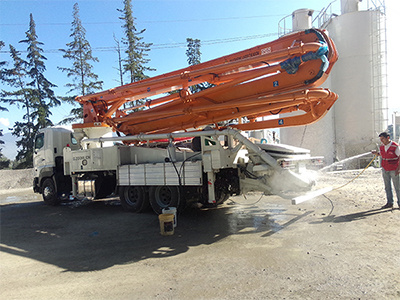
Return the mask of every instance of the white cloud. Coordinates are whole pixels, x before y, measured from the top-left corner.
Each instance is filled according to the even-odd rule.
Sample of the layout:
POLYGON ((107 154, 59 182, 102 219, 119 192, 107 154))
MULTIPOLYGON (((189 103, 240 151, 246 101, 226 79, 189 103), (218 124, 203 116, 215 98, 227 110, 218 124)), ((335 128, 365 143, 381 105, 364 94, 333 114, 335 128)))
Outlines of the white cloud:
POLYGON ((6 127, 8 127, 10 124, 9 119, 5 118, 0 118, 0 125, 2 125, 6 127))

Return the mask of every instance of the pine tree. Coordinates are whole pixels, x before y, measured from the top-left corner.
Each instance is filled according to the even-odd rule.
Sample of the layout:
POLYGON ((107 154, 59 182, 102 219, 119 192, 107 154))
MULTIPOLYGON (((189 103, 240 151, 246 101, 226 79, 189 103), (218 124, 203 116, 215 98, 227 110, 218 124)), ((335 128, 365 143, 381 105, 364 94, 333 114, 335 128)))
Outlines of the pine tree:
MULTIPOLYGON (((0 75, 0 81, 4 81, 4 69, 7 63, 6 61, 0 61, 0 66, 1 70, 0 75)), ((4 42, 0 40, 0 52, 5 45, 5 43, 4 42)))
POLYGON ((28 63, 20 57, 20 52, 16 50, 16 48, 9 44, 9 51, 12 62, 13 65, 11 69, 3 69, 3 81, 9 86, 16 90, 10 91, 2 91, 2 101, 10 105, 16 105, 25 109, 26 107, 28 115, 30 115, 29 110, 31 106, 30 101, 30 95, 33 93, 32 88, 28 87, 26 83, 27 77, 28 76, 26 67, 28 63))
MULTIPOLYGON (((0 61, 0 81, 4 81, 5 79, 5 67, 7 63, 6 61, 0 61)), ((2 169, 8 167, 9 163, 9 160, 8 163, 5 162, 6 160, 3 154, 2 153, 2 149, 0 146, 0 169, 2 169)), ((0 51, 4 46, 5 45, 3 41, 0 41, 0 51)), ((7 111, 7 108, 0 106, 0 111, 7 111)), ((5 143, 4 141, 0 139, 0 145, 4 145, 5 143)), ((0 130, 0 137, 4 136, 3 135, 3 130, 0 130)), ((0 104, 2 102, 1 100, 0 104)))
POLYGON ((198 39, 187 38, 186 40, 187 42, 187 48, 186 52, 187 60, 189 65, 195 65, 200 63, 201 61, 201 54, 200 49, 201 45, 201 41, 198 39))
POLYGON ((44 62, 46 59, 42 54, 43 50, 41 47, 42 43, 38 41, 36 31, 36 26, 31 13, 29 29, 26 33, 26 39, 19 42, 27 44, 27 59, 23 60, 20 56, 20 54, 14 47, 10 45, 10 54, 13 61, 13 68, 4 71, 8 85, 15 90, 2 93, 2 100, 12 105, 17 105, 26 110, 21 121, 15 122, 12 131, 13 135, 22 138, 16 143, 19 148, 16 159, 20 162, 17 168, 32 167, 34 138, 39 129, 53 125, 49 118, 51 114, 50 109, 55 106, 60 104, 52 89, 55 85, 45 78, 44 73, 46 69, 44 62))
POLYGON ((51 114, 50 109, 55 106, 60 105, 60 101, 56 97, 52 88, 57 87, 44 77, 44 73, 46 69, 44 62, 47 58, 42 55, 43 49, 39 47, 44 43, 37 41, 36 26, 31 13, 30 16, 30 27, 26 34, 26 39, 19 42, 27 44, 27 72, 31 80, 31 81, 26 84, 32 88, 31 102, 35 110, 33 113, 34 119, 37 123, 38 129, 54 124, 48 119, 51 114))
MULTIPOLYGON (((6 61, 0 61, 0 82, 6 82, 6 71, 5 67, 7 63, 6 61)), ((0 111, 8 111, 7 108, 0 105, 0 111)), ((0 41, 0 51, 5 45, 6 44, 2 41, 0 41)), ((1 99, 2 97, 1 95, 0 102, 1 103, 4 101, 1 99)), ((3 93, 2 91, 1 94, 3 93)))
MULTIPOLYGON (((201 63, 201 53, 200 49, 201 45, 201 41, 198 39, 186 38, 187 44, 187 48, 186 52, 187 60, 189 65, 196 65, 200 63, 201 63)), ((213 85, 207 82, 205 82, 192 86, 190 86, 190 90, 193 94, 194 93, 201 91, 213 86, 213 85)))
MULTIPOLYGON (((93 66, 90 62, 99 62, 98 58, 93 56, 90 44, 86 38, 86 31, 82 24, 79 13, 79 8, 78 3, 75 3, 73 7, 73 18, 70 37, 73 38, 71 42, 66 44, 67 49, 59 49, 64 53, 63 57, 72 61, 72 67, 59 67, 60 70, 67 73, 67 76, 72 78, 73 82, 65 85, 70 89, 67 93, 75 92, 74 96, 68 97, 62 97, 61 99, 73 105, 80 105, 73 99, 78 95, 86 95, 102 89, 103 82, 98 80, 98 76, 93 71, 93 66)), ((83 110, 81 105, 71 110, 71 116, 63 120, 61 123, 68 123, 77 121, 83 118, 83 110)))
POLYGON ((35 104, 31 102, 32 98, 35 93, 33 88, 27 86, 28 72, 26 68, 29 63, 20 57, 20 52, 16 50, 16 48, 9 44, 9 50, 12 61, 12 67, 9 69, 4 69, 3 74, 3 81, 13 90, 9 91, 2 91, 1 98, 3 102, 9 105, 15 105, 24 111, 23 118, 24 122, 15 122, 13 129, 12 134, 21 137, 21 140, 17 141, 17 146, 23 148, 18 151, 17 160, 23 162, 21 167, 30 166, 29 161, 32 161, 32 153, 34 133, 34 125, 32 121, 32 112, 35 104))
POLYGON ((120 42, 116 37, 114 33, 113 37, 116 45, 115 48, 116 53, 117 51, 118 57, 118 68, 115 68, 118 70, 119 78, 119 82, 121 86, 125 84, 124 83, 123 74, 124 74, 122 64, 122 55, 121 51, 120 42))
MULTIPOLYGON (((5 144, 4 141, 0 140, 0 169, 4 169, 8 168, 10 164, 10 160, 8 159, 3 155, 1 145, 3 145, 5 144)), ((0 137, 4 136, 3 135, 3 130, 0 130, 0 137)))
MULTIPOLYGON (((2 149, 0 146, 0 160, 3 158, 2 149)), ((4 130, 0 129, 0 137, 4 136, 3 135, 3 131, 4 130)), ((0 140, 0 145, 4 145, 5 144, 3 140, 0 140)))
POLYGON ((154 71, 155 69, 150 68, 145 65, 151 60, 145 57, 149 56, 147 53, 152 45, 152 43, 146 43, 142 41, 143 37, 139 36, 144 33, 146 29, 139 31, 136 29, 135 22, 135 18, 133 17, 132 6, 131 0, 123 0, 124 8, 118 10, 123 16, 119 18, 125 22, 122 26, 126 37, 123 39, 123 43, 127 46, 127 50, 125 52, 127 56, 124 60, 124 73, 129 72, 130 76, 130 82, 132 83, 149 77, 145 75, 145 71, 154 71))
MULTIPOLYGON (((6 167, 4 162, 4 156, 2 153, 2 149, 0 146, 0 169, 2 169, 8 167, 9 163, 8 163, 6 167)), ((0 64, 1 69, 0 74, 0 80, 3 81, 4 81, 4 75, 5 77, 4 71, 4 67, 6 64, 6 62, 5 61, 1 61, 0 64)), ((0 106, 0 111, 8 111, 7 108, 0 106)), ((4 41, 0 41, 0 51, 3 47, 4 45, 4 41)), ((0 145, 4 145, 5 143, 4 141, 0 139, 0 145)), ((0 130, 0 137, 3 136, 3 130, 0 130)), ((4 102, 0 100, 0 104, 2 102, 4 102)))

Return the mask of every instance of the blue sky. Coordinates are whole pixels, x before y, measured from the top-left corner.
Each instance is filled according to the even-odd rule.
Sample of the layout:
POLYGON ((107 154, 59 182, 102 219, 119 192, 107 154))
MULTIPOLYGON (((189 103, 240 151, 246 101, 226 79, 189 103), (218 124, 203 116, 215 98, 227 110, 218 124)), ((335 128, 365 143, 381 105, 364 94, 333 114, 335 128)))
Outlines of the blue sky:
MULTIPOLYGON (((186 49, 186 37, 196 38, 202 41, 202 62, 211 59, 251 47, 278 38, 278 23, 284 17, 290 15, 295 9, 306 8, 315 9, 314 16, 331 2, 330 0, 206 0, 133 0, 133 12, 136 19, 137 30, 145 29, 143 41, 154 44, 149 56, 150 61, 148 66, 157 70, 146 75, 154 76, 187 66, 186 49)), ((73 4, 78 1, 80 9, 80 17, 86 30, 86 36, 92 47, 94 56, 99 57, 99 63, 94 63, 94 71, 104 83, 103 88, 107 89, 118 85, 117 54, 112 48, 115 47, 114 34, 119 39, 123 36, 122 23, 119 19, 121 14, 116 10, 123 7, 122 0, 85 0, 81 1, 59 0, 0 0, 0 38, 6 45, 0 55, 0 61, 9 60, 9 54, 4 52, 10 43, 20 51, 26 51, 26 45, 20 43, 29 27, 29 14, 32 13, 36 24, 38 40, 44 43, 43 47, 47 60, 45 77, 58 86, 54 90, 57 95, 62 96, 66 95, 67 89, 64 85, 70 81, 65 74, 58 70, 56 66, 69 67, 71 62, 62 58, 62 52, 56 51, 71 41, 70 34, 73 4)), ((24 112, 12 106, 7 113, 0 113, 0 128, 5 133, 24 112)), ((394 32, 392 22, 395 18, 394 14, 399 11, 399 0, 386 0, 388 11, 388 42, 390 47, 390 32, 394 32)), ((52 121, 56 123, 68 115, 70 107, 63 105, 52 110, 52 121)), ((400 111, 400 100, 391 100, 390 106, 392 110, 400 111)), ((340 0, 333 3, 333 12, 340 13, 340 0)), ((361 4, 361 9, 372 2, 364 0, 361 4)))

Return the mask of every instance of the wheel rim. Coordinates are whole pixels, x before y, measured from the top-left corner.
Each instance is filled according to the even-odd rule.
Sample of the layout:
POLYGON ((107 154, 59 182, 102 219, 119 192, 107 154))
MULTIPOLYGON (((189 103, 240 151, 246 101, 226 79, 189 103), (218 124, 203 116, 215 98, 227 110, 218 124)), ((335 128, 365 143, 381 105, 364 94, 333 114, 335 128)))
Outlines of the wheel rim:
POLYGON ((140 197, 140 193, 137 187, 129 187, 126 191, 125 195, 125 199, 128 204, 131 205, 135 205, 138 201, 140 197))
POLYGON ((53 187, 47 186, 44 189, 43 194, 46 198, 51 197, 54 193, 54 192, 52 188, 53 187))
POLYGON ((155 199, 157 203, 160 207, 167 207, 170 205, 172 198, 172 193, 169 187, 163 186, 164 187, 159 187, 156 189, 155 198, 155 199))

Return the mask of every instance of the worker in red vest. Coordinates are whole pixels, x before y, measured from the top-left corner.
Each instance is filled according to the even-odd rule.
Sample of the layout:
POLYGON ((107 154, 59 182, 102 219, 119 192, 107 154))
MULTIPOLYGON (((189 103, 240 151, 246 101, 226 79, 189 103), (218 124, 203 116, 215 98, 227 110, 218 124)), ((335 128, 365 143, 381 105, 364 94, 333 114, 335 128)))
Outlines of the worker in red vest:
POLYGON ((383 132, 378 135, 382 144, 380 145, 379 152, 375 151, 371 152, 381 156, 381 160, 382 174, 384 182, 387 200, 387 203, 381 209, 392 208, 393 206, 393 195, 391 182, 393 182, 394 190, 395 190, 399 207, 400 208, 400 165, 399 163, 400 159, 400 149, 398 144, 390 140, 390 136, 387 132, 383 132))

